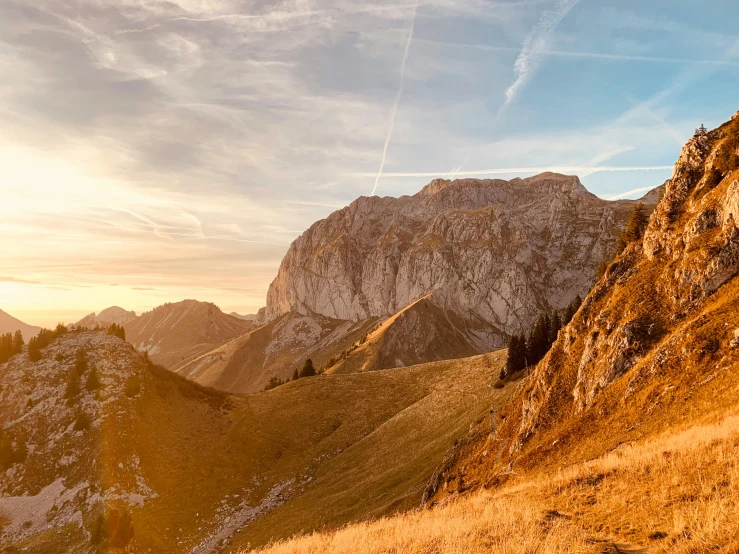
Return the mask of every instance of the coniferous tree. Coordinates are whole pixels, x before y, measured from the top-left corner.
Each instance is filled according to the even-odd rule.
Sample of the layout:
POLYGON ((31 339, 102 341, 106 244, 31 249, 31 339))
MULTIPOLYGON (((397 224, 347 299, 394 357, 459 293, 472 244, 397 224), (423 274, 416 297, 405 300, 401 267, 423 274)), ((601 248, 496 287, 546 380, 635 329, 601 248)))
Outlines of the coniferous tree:
POLYGON ((70 373, 67 382, 64 395, 64 398, 67 399, 67 404, 72 405, 79 395, 81 391, 81 383, 80 374, 73 369, 70 373))
POLYGON ((500 374, 500 378, 503 379, 508 376, 513 374, 516 371, 517 361, 519 357, 520 344, 518 335, 512 335, 509 340, 506 364, 500 374))
POLYGON ((307 377, 311 377, 316 375, 315 369, 313 365, 312 360, 308 358, 300 372, 299 377, 302 378, 307 377))
POLYGON ((551 318, 550 334, 549 339, 549 346, 551 346, 556 340, 559 332, 562 327, 562 321, 558 313, 554 313, 551 318))
POLYGON ((13 338, 12 334, 8 333, 0 336, 0 363, 4 363, 8 361, 13 354, 13 338))
POLYGON ((20 330, 17 330, 14 336, 13 341, 13 353, 16 354, 21 353, 23 348, 24 344, 22 333, 20 330))
POLYGON ((28 357, 31 362, 35 362, 41 360, 42 356, 41 348, 37 337, 34 337, 29 340, 28 347, 28 357))
POLYGON ((107 333, 110 335, 115 336, 119 338, 124 341, 126 340, 125 330, 123 326, 114 323, 108 328, 107 333))
POLYGON ((80 376, 86 372, 88 368, 87 351, 83 348, 77 349, 75 360, 75 366, 74 371, 80 376))
POLYGON ((299 380, 299 372, 297 368, 294 371, 292 378, 293 381, 296 381, 298 378, 299 380))
POLYGON ((617 254, 619 254, 632 242, 639 240, 643 237, 645 231, 648 223, 648 218, 643 205, 639 203, 635 205, 624 230, 619 238, 617 245, 617 254))
POLYGON ((86 380, 85 387, 86 391, 93 391, 97 390, 101 388, 101 383, 98 375, 97 370, 95 365, 93 365, 88 376, 86 380))

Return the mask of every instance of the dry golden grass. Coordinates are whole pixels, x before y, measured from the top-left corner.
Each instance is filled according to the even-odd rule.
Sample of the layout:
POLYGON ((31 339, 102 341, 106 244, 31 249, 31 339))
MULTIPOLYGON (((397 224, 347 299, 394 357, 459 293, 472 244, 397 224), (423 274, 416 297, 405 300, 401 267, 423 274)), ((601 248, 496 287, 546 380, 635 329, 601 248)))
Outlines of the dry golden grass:
POLYGON ((333 533, 319 533, 274 544, 262 550, 259 554, 330 553, 377 554, 381 553, 410 554, 499 552, 504 553, 590 553, 617 552, 613 544, 640 546, 646 552, 695 553, 709 552, 734 553, 739 551, 739 416, 730 415, 717 422, 707 423, 660 436, 648 442, 623 447, 593 461, 567 468, 548 478, 538 477, 528 480, 522 477, 497 491, 484 491, 429 510, 412 512, 374 522, 355 524, 333 533))

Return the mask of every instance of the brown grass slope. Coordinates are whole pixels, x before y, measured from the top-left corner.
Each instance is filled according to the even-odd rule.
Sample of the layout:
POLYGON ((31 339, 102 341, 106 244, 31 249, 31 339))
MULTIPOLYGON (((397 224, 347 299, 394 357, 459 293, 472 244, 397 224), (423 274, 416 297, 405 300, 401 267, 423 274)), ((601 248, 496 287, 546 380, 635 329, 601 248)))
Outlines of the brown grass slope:
POLYGON ((449 499, 430 510, 413 511, 376 521, 351 525, 336 532, 317 533, 274 544, 256 552, 260 554, 427 554, 431 553, 570 554, 603 554, 650 553, 695 554, 709 552, 732 554, 739 548, 739 441, 739 416, 734 412, 703 418, 697 425, 677 428, 644 442, 624 446, 599 458, 541 476, 512 475, 507 483, 495 489, 449 499))
POLYGON ((127 340, 139 350, 148 352, 152 360, 169 368, 175 368, 249 331, 254 325, 250 322, 225 314, 215 304, 191 300, 185 300, 180 302, 164 304, 124 324, 127 340))
POLYGON ((454 464, 445 469, 446 490, 438 494, 436 500, 460 488, 493 486, 507 479, 511 469, 520 475, 545 474, 571 464, 598 457, 622 445, 713 413, 720 413, 736 405, 739 382, 739 282, 735 277, 739 270, 739 117, 703 137, 694 138, 685 146, 663 198, 651 218, 644 239, 629 246, 596 285, 569 326, 564 329, 547 356, 495 418, 496 434, 480 427, 469 438, 454 464))
POLYGON ((214 552, 219 546, 258 545, 273 539, 418 505, 424 484, 451 445, 508 393, 487 386, 503 362, 502 353, 386 372, 306 378, 264 393, 238 397, 203 388, 142 359, 129 344, 103 333, 68 333, 43 350, 43 360, 31 364, 23 352, 0 367, 0 423, 13 440, 27 444, 27 458, 0 475, 0 545, 35 552, 87 552, 97 516, 106 510, 127 510, 133 519, 134 537, 128 546, 130 552, 214 552), (78 349, 86 348, 90 367, 95 367, 103 386, 92 392, 84 387, 89 369, 82 378, 82 390, 72 403, 65 396, 78 349), (88 425, 77 430, 76 423, 82 413, 88 416, 88 425))

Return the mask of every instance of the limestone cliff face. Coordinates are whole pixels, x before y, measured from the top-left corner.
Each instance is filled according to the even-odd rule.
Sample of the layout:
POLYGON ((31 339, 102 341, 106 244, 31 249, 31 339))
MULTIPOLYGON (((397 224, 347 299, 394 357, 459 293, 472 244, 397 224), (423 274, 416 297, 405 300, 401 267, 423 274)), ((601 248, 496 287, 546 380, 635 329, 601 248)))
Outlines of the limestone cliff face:
POLYGON ((543 309, 563 307, 577 295, 585 295, 594 281, 597 265, 613 248, 633 201, 611 202, 599 199, 584 188, 576 177, 548 173, 525 179, 504 180, 434 180, 416 195, 397 198, 363 197, 312 226, 292 244, 268 293, 266 306, 260 314, 260 322, 268 322, 289 312, 314 313, 341 320, 355 320, 392 315, 429 292, 435 305, 463 320, 488 322, 488 329, 479 328, 476 341, 480 350, 503 345, 505 334, 523 330, 543 309))

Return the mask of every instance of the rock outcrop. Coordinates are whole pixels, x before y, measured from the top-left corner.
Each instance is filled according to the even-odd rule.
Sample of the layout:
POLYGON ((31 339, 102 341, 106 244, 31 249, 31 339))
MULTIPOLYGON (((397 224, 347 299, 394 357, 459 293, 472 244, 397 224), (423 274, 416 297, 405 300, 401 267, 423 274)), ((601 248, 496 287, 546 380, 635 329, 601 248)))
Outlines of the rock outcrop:
POLYGON ((595 280, 597 265, 612 251, 634 201, 608 202, 589 193, 576 177, 547 173, 530 178, 511 180, 434 180, 416 195, 397 198, 363 197, 310 227, 291 246, 268 293, 266 307, 259 313, 262 324, 290 312, 313 313, 336 319, 353 321, 393 315, 426 294, 433 293, 431 302, 457 320, 475 322, 474 346, 480 351, 504 345, 506 335, 526 329, 544 309, 565 307, 576 295, 585 295, 595 280))
POLYGON ((137 316, 134 311, 128 311, 117 306, 113 306, 103 310, 97 314, 93 312, 89 314, 74 324, 69 325, 70 328, 77 327, 86 327, 91 329, 97 326, 108 327, 112 324, 123 325, 135 319, 137 316))

